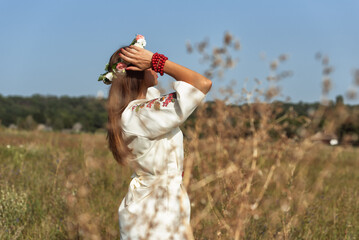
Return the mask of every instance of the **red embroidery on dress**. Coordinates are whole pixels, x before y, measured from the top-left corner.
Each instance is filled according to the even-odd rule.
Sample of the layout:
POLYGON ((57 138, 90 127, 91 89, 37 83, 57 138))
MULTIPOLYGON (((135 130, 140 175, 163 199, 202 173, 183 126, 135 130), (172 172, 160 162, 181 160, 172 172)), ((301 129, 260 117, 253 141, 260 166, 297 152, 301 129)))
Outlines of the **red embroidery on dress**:
POLYGON ((170 94, 154 99, 143 103, 132 106, 132 111, 135 110, 136 110, 137 113, 140 109, 141 108, 145 107, 152 108, 153 104, 156 110, 160 110, 160 102, 162 102, 162 107, 167 107, 170 102, 175 102, 176 97, 176 93, 170 93, 170 94))
POLYGON ((169 94, 168 94, 166 99, 163 103, 163 107, 167 107, 167 106, 170 102, 174 102, 174 94, 176 93, 171 93, 169 94))
POLYGON ((153 104, 156 100, 157 99, 152 99, 154 100, 149 101, 146 106, 146 107, 151 108, 153 104))

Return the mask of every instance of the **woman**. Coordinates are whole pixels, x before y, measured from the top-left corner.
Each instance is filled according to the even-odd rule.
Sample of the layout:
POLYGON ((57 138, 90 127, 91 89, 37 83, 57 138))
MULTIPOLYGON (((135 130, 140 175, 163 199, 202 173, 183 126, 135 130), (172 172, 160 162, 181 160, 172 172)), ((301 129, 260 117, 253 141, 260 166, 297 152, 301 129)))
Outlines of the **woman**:
POLYGON ((183 136, 179 127, 197 107, 210 89, 212 84, 210 80, 198 73, 173 62, 162 55, 145 50, 141 45, 136 44, 117 50, 110 59, 108 70, 110 74, 112 84, 109 92, 108 105, 108 136, 109 146, 115 159, 121 164, 128 164, 134 172, 128 191, 119 208, 119 220, 121 239, 186 239, 190 217, 190 205, 188 195, 182 185, 183 165, 183 136), (172 76, 176 81, 173 85, 175 92, 161 97, 159 91, 152 87, 158 84, 156 72, 172 76))

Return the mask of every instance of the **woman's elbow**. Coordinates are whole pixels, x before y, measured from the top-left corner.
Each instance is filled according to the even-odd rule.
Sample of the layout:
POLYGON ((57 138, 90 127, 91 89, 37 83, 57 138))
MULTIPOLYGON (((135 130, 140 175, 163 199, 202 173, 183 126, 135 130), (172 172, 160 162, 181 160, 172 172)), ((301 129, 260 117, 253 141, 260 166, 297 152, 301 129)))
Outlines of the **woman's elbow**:
POLYGON ((204 84, 203 89, 205 93, 208 93, 210 90, 212 86, 212 81, 206 78, 204 84))
POLYGON ((208 82, 208 86, 209 90, 211 89, 212 85, 212 81, 208 79, 207 78, 208 82))

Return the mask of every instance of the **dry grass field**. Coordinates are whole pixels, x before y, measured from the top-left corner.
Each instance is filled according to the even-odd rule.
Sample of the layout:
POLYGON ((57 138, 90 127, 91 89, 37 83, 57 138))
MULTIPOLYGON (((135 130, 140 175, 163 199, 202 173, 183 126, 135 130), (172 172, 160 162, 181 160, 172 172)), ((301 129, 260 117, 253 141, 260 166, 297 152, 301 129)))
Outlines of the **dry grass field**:
MULTIPOLYGON (((196 112, 196 118, 191 118, 184 127, 185 167, 183 183, 187 190, 191 201, 191 232, 187 233, 189 239, 359 239, 359 149, 346 145, 332 146, 310 140, 319 128, 333 133, 338 125, 351 115, 342 105, 328 113, 325 104, 312 111, 309 117, 298 116, 291 110, 277 118, 281 106, 256 101, 255 92, 269 101, 280 93, 276 83, 279 79, 287 77, 290 73, 278 70, 280 64, 287 59, 282 55, 270 64, 269 89, 256 89, 250 93, 244 88, 239 98, 231 87, 223 89, 222 96, 228 95, 223 101, 217 100, 212 104, 211 111, 203 105, 196 112), (250 99, 241 109, 224 103, 229 99, 250 99), (286 134, 291 122, 301 122, 301 127, 295 130, 295 138, 286 134)), ((75 134, 56 132, 16 131, 0 128, 0 239, 119 239, 118 216, 117 212, 120 202, 127 192, 131 174, 131 170, 116 163, 107 147, 105 133, 83 133, 75 134)), ((227 33, 224 39, 224 46, 214 49, 206 76, 221 75, 223 69, 232 67, 234 58, 227 56, 229 45, 238 50, 241 46, 227 33)), ((327 58, 323 58, 323 100, 330 90, 330 77, 331 69, 327 58)), ((198 51, 208 57, 204 51, 206 42, 197 45, 198 51)))
MULTIPOLYGON (((225 119, 230 114, 239 114, 219 106, 216 120, 200 115, 205 113, 200 109, 197 114, 199 119, 185 130, 185 168, 184 183, 187 188, 191 201, 191 223, 194 239, 359 239, 359 150, 351 147, 330 146, 305 140, 297 141, 282 136, 276 140, 271 140, 262 128, 254 129, 252 135, 245 138, 233 136, 235 131, 240 131, 240 127, 228 129, 225 119)), ((0 239, 119 239, 117 209, 128 188, 131 173, 128 168, 120 167, 114 160, 107 147, 105 134, 69 134, 50 132, 13 131, 2 129, 0 133, 0 239)))

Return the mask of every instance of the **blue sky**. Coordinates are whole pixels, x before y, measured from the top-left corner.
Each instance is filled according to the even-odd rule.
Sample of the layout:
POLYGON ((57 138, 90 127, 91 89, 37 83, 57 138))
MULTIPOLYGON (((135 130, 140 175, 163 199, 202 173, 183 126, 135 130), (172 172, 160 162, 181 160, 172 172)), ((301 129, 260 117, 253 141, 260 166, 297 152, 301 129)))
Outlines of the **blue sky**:
MULTIPOLYGON (((359 2, 355 0, 290 1, 286 0, 228 1, 92 1, 63 0, 59 1, 8 1, 0 0, 0 95, 22 95, 29 96, 33 94, 78 96, 83 95, 95 95, 100 91, 107 93, 108 86, 96 81, 112 52, 122 45, 130 43, 137 32, 146 36, 148 50, 163 53, 175 62, 200 72, 207 67, 200 63, 198 54, 187 54, 185 46, 186 40, 195 43, 208 38, 211 46, 221 45, 224 33, 228 31, 241 42, 241 50, 233 55, 240 59, 236 68, 226 72, 223 80, 213 79, 214 85, 212 96, 219 96, 217 90, 233 81, 237 82, 237 89, 242 89, 246 78, 249 90, 254 87, 253 79, 258 77, 263 83, 270 72, 269 63, 283 53, 289 55, 289 60, 280 66, 280 70, 293 70, 293 76, 279 83, 285 96, 290 96, 293 102, 303 101, 308 102, 319 101, 321 94, 322 66, 314 57, 318 51, 330 58, 330 64, 335 69, 332 74, 333 88, 329 96, 333 100, 337 94, 344 94, 353 83, 353 71, 359 68, 359 27, 359 2)), ((161 77, 160 81, 164 87, 172 80, 168 77, 161 77)), ((353 101, 345 100, 349 103, 359 103, 358 99, 353 101)))

